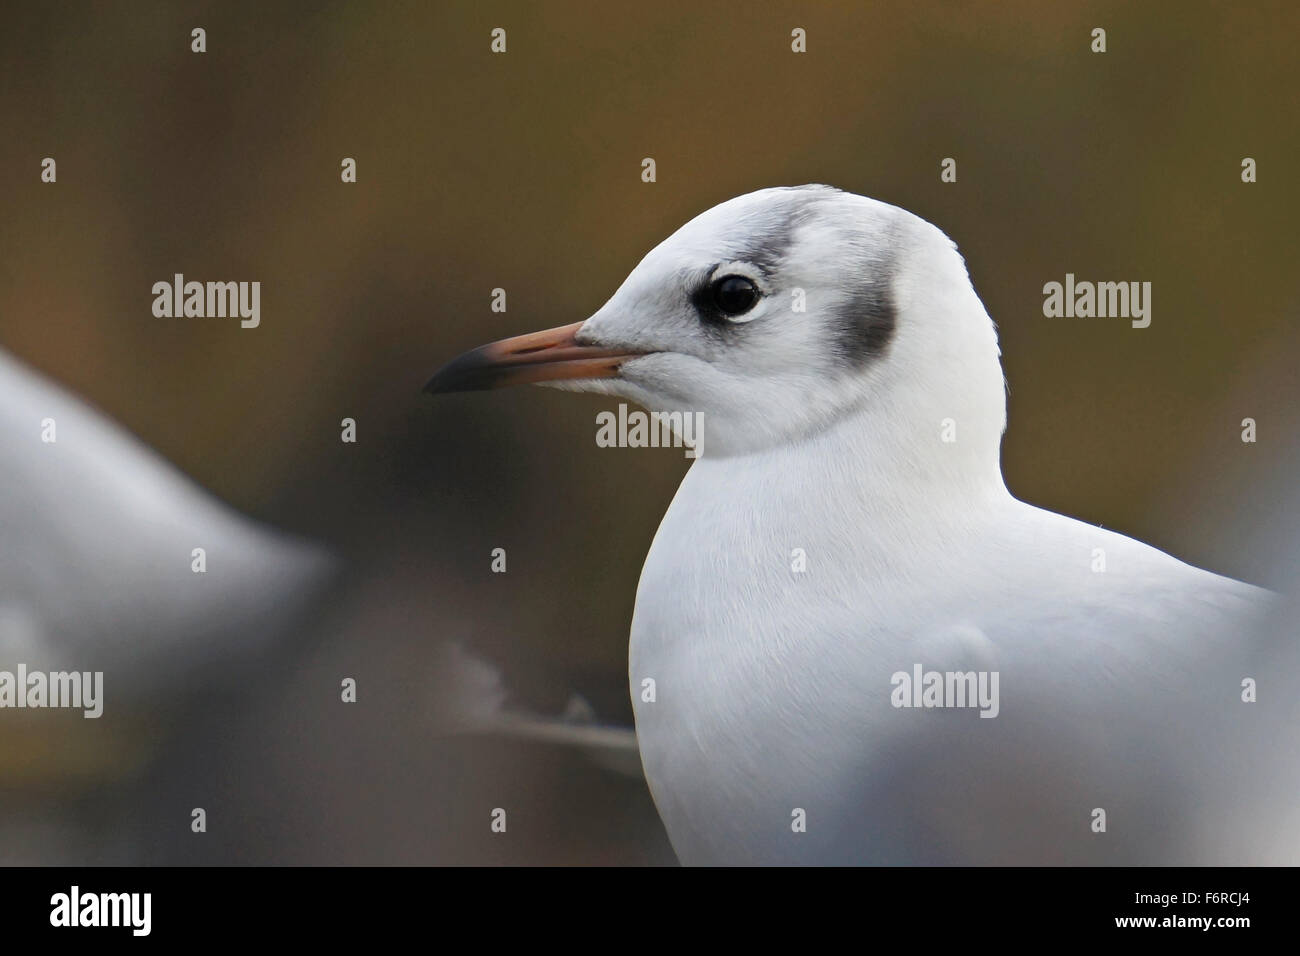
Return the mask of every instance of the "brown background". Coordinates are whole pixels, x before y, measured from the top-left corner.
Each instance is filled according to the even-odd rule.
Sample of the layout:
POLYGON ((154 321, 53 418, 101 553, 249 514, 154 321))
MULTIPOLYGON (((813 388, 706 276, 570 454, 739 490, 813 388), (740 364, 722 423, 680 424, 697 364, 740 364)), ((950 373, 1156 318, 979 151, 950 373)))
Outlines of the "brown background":
POLYGON ((1011 394, 1004 466, 1010 489, 1025 500, 1139 537, 1194 563, 1269 585, 1270 563, 1240 543, 1272 521, 1297 420, 1297 29, 1295 3, 506 3, 222 4, 34 4, 6 11, 0 38, 0 345, 100 406, 221 498, 261 519, 329 543, 352 563, 341 600, 354 623, 329 629, 279 696, 258 698, 241 721, 203 717, 155 788, 158 820, 203 798, 241 821, 199 847, 144 818, 131 840, 147 858, 337 862, 671 861, 645 790, 549 748, 428 739, 418 714, 436 642, 456 638, 501 667, 520 701, 553 711, 576 689, 608 720, 627 722, 625 639, 641 560, 686 464, 678 451, 597 449, 593 415, 613 402, 536 390, 426 399, 419 388, 442 361, 488 339, 581 319, 596 310, 645 251, 694 214, 731 196, 767 185, 825 182, 901 205, 936 223, 957 241, 1000 333, 1011 394), (151 285, 179 271, 189 279, 262 281, 262 327, 243 331, 236 320, 153 318, 151 285), (1153 282, 1152 327, 1134 331, 1125 320, 1044 318, 1041 287, 1069 272, 1081 279, 1153 282), (359 677, 363 701, 345 714, 329 702, 340 673, 359 677), (518 807, 509 843, 486 836, 488 808, 518 807), (342 417, 358 419, 359 444, 338 442, 342 417), (508 550, 509 574, 490 575, 488 552, 508 550), (489 30, 507 28, 508 53, 489 53, 489 30), (359 183, 339 182, 342 157, 357 158, 359 183), (58 160, 58 184, 38 181, 43 156, 58 160), (1241 157, 1259 161, 1259 183, 1240 182, 1241 157), (1108 29, 1108 53, 1089 52, 1092 27, 1108 29), (1244 416, 1259 421, 1259 444, 1239 441, 1244 416), (957 158, 958 183, 940 183, 940 159, 957 158), (807 29, 808 53, 790 53, 792 27, 807 29), (492 288, 508 290, 509 312, 489 311, 492 288), (207 54, 189 52, 194 26, 207 29, 207 54), (640 182, 644 156, 657 160, 658 183, 640 182))

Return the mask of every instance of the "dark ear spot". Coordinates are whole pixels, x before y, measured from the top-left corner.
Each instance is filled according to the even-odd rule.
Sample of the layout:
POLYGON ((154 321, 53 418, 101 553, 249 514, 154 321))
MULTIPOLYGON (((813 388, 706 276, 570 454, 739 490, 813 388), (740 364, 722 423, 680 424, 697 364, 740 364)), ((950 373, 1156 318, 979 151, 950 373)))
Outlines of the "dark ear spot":
POLYGON ((856 369, 883 356, 888 350, 896 331, 898 311, 895 287, 899 249, 903 239, 901 222, 895 220, 887 229, 886 236, 870 239, 857 237, 845 239, 847 248, 857 247, 855 275, 846 277, 849 295, 837 308, 832 320, 839 348, 847 363, 856 369))
POLYGON ((849 298, 839 306, 834 320, 841 350, 851 365, 858 367, 881 356, 886 352, 895 332, 897 317, 892 271, 882 263, 879 271, 861 278, 854 284, 849 298))

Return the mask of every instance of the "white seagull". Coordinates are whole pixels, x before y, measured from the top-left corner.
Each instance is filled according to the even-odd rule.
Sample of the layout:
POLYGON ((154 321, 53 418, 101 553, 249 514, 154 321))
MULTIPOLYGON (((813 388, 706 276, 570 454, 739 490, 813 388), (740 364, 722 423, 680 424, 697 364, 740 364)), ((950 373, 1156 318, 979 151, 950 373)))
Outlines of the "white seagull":
POLYGON ((259 525, 216 500, 120 426, 0 350, 0 683, 0 742, 0 792, 19 784, 49 787, 52 780, 89 782, 129 776, 155 749, 177 706, 266 660, 269 651, 294 635, 305 614, 324 596, 335 562, 321 549, 259 525), (11 683, 21 667, 27 672, 102 672, 102 714, 87 721, 75 709, 70 723, 51 711, 23 709, 11 683))
POLYGON ((435 393, 531 382, 625 397, 654 411, 703 415, 703 446, 663 520, 642 570, 631 631, 629 677, 645 776, 676 852, 688 864, 823 863, 1298 863, 1296 636, 1276 594, 1192 567, 1139 541, 1018 501, 1006 489, 999 464, 1007 407, 997 335, 954 244, 939 229, 903 209, 824 186, 761 189, 700 214, 650 252, 603 307, 584 322, 485 345, 444 366, 426 388, 435 393))

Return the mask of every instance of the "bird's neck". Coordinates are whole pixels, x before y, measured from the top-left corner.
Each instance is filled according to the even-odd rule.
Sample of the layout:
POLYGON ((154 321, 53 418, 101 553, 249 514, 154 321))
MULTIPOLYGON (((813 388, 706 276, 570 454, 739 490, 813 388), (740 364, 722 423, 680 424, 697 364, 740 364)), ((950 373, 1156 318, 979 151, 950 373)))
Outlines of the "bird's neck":
POLYGON ((913 415, 897 403, 863 406, 827 428, 800 439, 743 455, 712 458, 706 454, 693 466, 688 480, 701 501, 751 503, 759 524, 783 526, 791 534, 822 535, 831 540, 862 531, 885 542, 932 534, 940 538, 1010 498, 999 467, 1000 423, 946 422, 932 414, 913 415))

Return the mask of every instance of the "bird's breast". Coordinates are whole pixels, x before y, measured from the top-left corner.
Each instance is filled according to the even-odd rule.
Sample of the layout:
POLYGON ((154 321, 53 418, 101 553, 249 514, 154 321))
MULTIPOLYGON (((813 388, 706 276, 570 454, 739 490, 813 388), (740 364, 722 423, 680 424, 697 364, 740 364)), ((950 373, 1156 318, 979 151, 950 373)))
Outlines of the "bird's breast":
POLYGON ((825 795, 844 792, 832 779, 852 768, 867 751, 873 713, 888 680, 871 682, 875 601, 868 574, 831 561, 810 574, 810 560, 827 561, 828 549, 800 536, 774 515, 739 507, 707 508, 679 492, 656 536, 642 572, 630 640, 629 681, 643 763, 651 790, 679 855, 687 862, 751 862, 792 859, 812 851, 813 840, 792 827, 825 795), (855 608, 845 608, 845 594, 850 594, 855 608))

